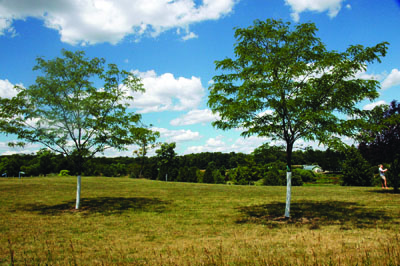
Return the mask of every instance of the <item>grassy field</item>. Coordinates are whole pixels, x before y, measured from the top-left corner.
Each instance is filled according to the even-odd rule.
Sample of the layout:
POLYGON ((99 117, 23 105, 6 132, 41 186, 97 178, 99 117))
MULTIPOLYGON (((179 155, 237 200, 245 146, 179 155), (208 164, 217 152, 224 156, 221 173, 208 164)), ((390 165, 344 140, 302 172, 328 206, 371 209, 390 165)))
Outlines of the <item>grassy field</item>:
POLYGON ((0 179, 0 265, 204 265, 400 265, 400 196, 379 188, 370 188, 326 186, 293 187, 291 217, 287 220, 283 219, 286 187, 231 186, 164 182, 116 178, 84 177, 82 181, 82 209, 74 211, 76 179, 72 177, 0 179))

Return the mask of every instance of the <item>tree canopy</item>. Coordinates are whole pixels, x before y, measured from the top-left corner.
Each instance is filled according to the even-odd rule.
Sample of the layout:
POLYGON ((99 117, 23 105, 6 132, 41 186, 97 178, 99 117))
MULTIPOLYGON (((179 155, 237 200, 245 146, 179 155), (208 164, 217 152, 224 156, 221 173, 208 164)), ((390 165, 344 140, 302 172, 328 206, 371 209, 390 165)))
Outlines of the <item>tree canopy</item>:
POLYGON ((74 52, 62 50, 62 57, 49 60, 38 57, 36 66, 32 69, 40 73, 35 83, 27 88, 20 86, 16 86, 19 92, 16 96, 10 99, 5 98, 0 99, 1 108, 0 115, 0 132, 16 135, 20 141, 11 145, 24 145, 28 143, 40 143, 51 150, 62 154, 73 160, 78 169, 79 178, 85 160, 110 148, 121 150, 126 149, 126 145, 134 144, 141 116, 127 111, 128 101, 133 99, 127 95, 128 90, 139 91, 145 91, 139 79, 130 72, 119 70, 115 64, 105 65, 105 60, 97 58, 90 59, 85 57, 85 53, 81 51, 74 52))
POLYGON ((383 163, 389 163, 393 162, 397 155, 400 159, 400 103, 394 100, 388 105, 383 105, 375 107, 372 111, 372 114, 369 125, 371 126, 361 133, 361 138, 362 140, 359 145, 359 150, 367 160, 376 165, 383 163))
POLYGON ((388 105, 383 105, 375 107, 371 112, 370 122, 368 127, 360 134, 361 141, 358 147, 361 153, 368 161, 376 166, 383 163, 390 164, 388 175, 389 181, 393 186, 395 191, 399 192, 400 176, 400 103, 394 100, 388 105))
POLYGON ((210 88, 209 105, 214 113, 218 113, 221 118, 212 124, 221 129, 242 128, 243 136, 256 135, 286 141, 287 161, 289 166, 294 143, 298 140, 315 141, 329 145, 340 143, 340 136, 354 136, 356 127, 365 114, 356 104, 365 99, 374 100, 378 95, 379 81, 356 78, 356 74, 366 70, 368 64, 378 61, 386 54, 388 43, 383 42, 371 47, 364 47, 360 45, 351 45, 345 52, 329 51, 316 35, 317 29, 314 23, 305 23, 292 26, 279 20, 268 19, 267 21, 255 21, 253 26, 246 28, 237 28, 235 32, 236 43, 234 49, 236 58, 216 61, 216 69, 223 72, 213 78, 214 83, 210 88))
POLYGON ((177 154, 175 153, 176 143, 174 142, 172 143, 164 143, 160 144, 160 148, 155 151, 156 152, 156 156, 158 160, 157 164, 158 168, 158 175, 157 179, 160 180, 174 180, 176 177, 178 173, 174 173, 173 171, 173 167, 176 162, 176 156, 177 154))
MULTIPOLYGON (((215 62, 216 68, 222 73, 213 77, 214 82, 210 89, 208 104, 214 113, 218 113, 221 118, 212 124, 224 130, 235 128, 243 129, 243 136, 255 135, 284 141, 286 145, 286 161, 290 172, 292 152, 296 140, 315 141, 329 146, 340 145, 342 136, 354 137, 365 116, 365 111, 358 108, 357 103, 366 99, 372 100, 378 97, 379 81, 357 78, 356 74, 366 70, 368 64, 378 61, 386 54, 388 43, 383 42, 371 47, 365 47, 361 45, 351 45, 345 52, 329 51, 321 40, 316 35, 317 29, 314 23, 306 23, 293 26, 280 20, 269 19, 265 21, 256 20, 253 25, 247 28, 237 28, 235 32, 236 42, 234 46, 235 59, 228 58, 215 62)), ((288 193, 290 190, 290 178, 288 174, 288 193)))

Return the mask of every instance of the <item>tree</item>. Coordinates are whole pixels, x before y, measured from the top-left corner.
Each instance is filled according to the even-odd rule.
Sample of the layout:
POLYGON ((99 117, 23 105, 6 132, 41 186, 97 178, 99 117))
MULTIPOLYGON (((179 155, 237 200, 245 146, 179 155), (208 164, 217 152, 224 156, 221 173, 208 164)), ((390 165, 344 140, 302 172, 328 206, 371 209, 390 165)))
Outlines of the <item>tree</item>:
POLYGON ((264 143, 253 151, 254 159, 256 163, 262 164, 266 164, 274 162, 283 158, 285 158, 280 155, 284 154, 284 147, 282 146, 274 146, 270 147, 268 143, 264 143))
POLYGON ((209 162, 205 171, 203 179, 203 183, 210 183, 210 184, 214 183, 214 178, 213 173, 217 168, 216 163, 214 161, 210 161, 212 162, 209 162))
POLYGON ((265 22, 257 20, 254 25, 247 28, 237 28, 235 32, 236 43, 234 49, 236 58, 216 61, 216 69, 223 72, 213 78, 214 83, 210 88, 208 104, 214 113, 218 113, 221 118, 212 124, 223 130, 235 128, 243 128, 243 136, 257 135, 282 140, 286 143, 286 160, 289 171, 287 173, 287 196, 285 216, 289 217, 290 206, 291 160, 294 143, 300 139, 308 141, 316 140, 325 145, 332 146, 340 144, 340 136, 354 136, 365 111, 359 109, 356 104, 365 99, 374 99, 378 96, 377 89, 379 85, 378 81, 355 78, 356 73, 366 70, 368 64, 378 60, 386 54, 388 43, 384 42, 372 47, 364 47, 360 45, 352 45, 344 52, 328 51, 316 34, 317 29, 314 23, 299 24, 292 28, 290 23, 269 19, 265 22))
POLYGON ((143 173, 145 161, 146 156, 149 149, 153 149, 154 148, 158 145, 156 142, 157 138, 160 136, 159 132, 155 132, 145 127, 141 127, 143 128, 138 129, 136 133, 136 139, 135 144, 139 146, 138 150, 134 150, 136 151, 132 152, 140 158, 140 163, 139 178, 143 178, 143 173))
POLYGON ((213 183, 218 184, 224 184, 225 182, 225 176, 222 175, 219 169, 215 169, 212 173, 213 181, 213 183))
POLYGON ((13 155, 2 157, 0 161, 0 174, 2 175, 4 174, 9 177, 16 177, 21 169, 22 164, 22 160, 21 155, 17 154, 13 154, 13 155))
POLYGON ((74 52, 62 50, 63 57, 50 60, 45 60, 39 57, 33 70, 41 72, 35 83, 27 88, 20 86, 15 86, 20 93, 11 99, 0 99, 1 106, 0 117, 0 132, 16 135, 20 141, 11 145, 24 145, 28 143, 40 143, 51 150, 66 156, 73 162, 77 173, 77 187, 76 210, 80 204, 80 188, 82 169, 85 162, 96 154, 104 152, 107 148, 114 148, 118 150, 126 150, 126 146, 134 143, 136 130, 141 116, 127 111, 128 101, 134 99, 126 94, 130 91, 145 91, 139 79, 129 72, 120 69, 114 64, 105 65, 105 60, 97 58, 87 59, 83 51, 74 52), (102 84, 100 88, 94 84, 102 84))
POLYGON ((400 174, 400 157, 398 154, 397 156, 392 162, 389 169, 389 175, 388 173, 389 180, 391 184, 394 188, 394 191, 398 193, 399 192, 400 174))
POLYGON ((361 141, 358 147, 361 153, 371 164, 378 165, 382 163, 387 163, 391 165, 389 174, 391 183, 397 193, 398 189, 398 185, 400 182, 400 171, 398 166, 400 157, 400 103, 394 100, 388 105, 376 106, 371 112, 370 120, 366 129, 361 135, 361 141))
POLYGON ((189 167, 187 166, 182 166, 184 167, 180 167, 178 172, 177 181, 180 182, 188 182, 187 177, 188 179, 189 173, 189 167))
POLYGON ((361 135, 361 141, 358 147, 363 156, 371 163, 377 165, 383 163, 391 163, 395 158, 397 154, 400 154, 399 150, 400 144, 400 103, 394 100, 388 105, 377 106, 372 110, 370 120, 368 124, 370 127, 366 128, 364 132, 361 135))
POLYGON ((176 146, 176 142, 174 142, 169 144, 167 143, 163 143, 160 145, 160 149, 156 150, 157 158, 158 161, 157 164, 159 170, 158 175, 158 180, 174 180, 175 176, 174 177, 174 173, 172 170, 176 158, 176 154, 174 150, 176 146))
POLYGON ((373 182, 373 172, 371 169, 371 165, 365 160, 357 149, 353 146, 346 151, 346 158, 344 162, 342 167, 343 175, 343 181, 342 185, 349 186, 371 186, 373 182))

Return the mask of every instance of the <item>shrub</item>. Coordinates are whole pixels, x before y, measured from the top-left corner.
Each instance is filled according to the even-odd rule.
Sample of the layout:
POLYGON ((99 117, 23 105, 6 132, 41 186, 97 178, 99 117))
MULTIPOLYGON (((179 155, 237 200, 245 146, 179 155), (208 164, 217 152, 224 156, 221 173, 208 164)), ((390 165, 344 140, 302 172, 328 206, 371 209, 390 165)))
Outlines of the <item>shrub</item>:
MULTIPOLYGON (((285 170, 279 170, 277 166, 279 165, 273 165, 268 168, 268 170, 265 174, 263 180, 263 185, 270 186, 285 186, 287 183, 287 171, 285 170)), ((303 185, 303 181, 300 175, 298 174, 296 175, 293 170, 292 175, 291 182, 292 186, 301 186, 303 185)))
POLYGON ((225 182, 225 176, 222 175, 220 170, 215 170, 212 172, 214 183, 217 184, 224 184, 225 182))
POLYGON ((373 182, 373 172, 371 169, 371 165, 365 160, 357 149, 353 146, 347 150, 346 154, 346 158, 344 162, 342 167, 343 171, 343 181, 342 185, 349 186, 371 186, 373 182))
POLYGON ((229 179, 229 180, 233 182, 233 184, 240 185, 248 185, 251 181, 251 170, 249 167, 240 165, 236 168, 231 170, 228 175, 229 179))
POLYGON ((292 180, 294 176, 295 177, 300 177, 303 183, 304 182, 314 182, 316 179, 315 173, 309 170, 299 169, 293 169, 293 173, 292 180))
POLYGON ((69 170, 61 170, 59 174, 59 176, 69 176, 69 170))
POLYGON ((286 176, 284 171, 279 171, 279 169, 275 166, 271 166, 268 170, 264 175, 263 181, 263 185, 268 186, 278 186, 285 185, 286 183, 286 176))
MULTIPOLYGON (((303 181, 301 177, 302 176, 296 175, 292 172, 291 185, 294 186, 301 186, 303 185, 303 181)), ((286 177, 285 179, 285 186, 286 184, 286 177)), ((286 176, 286 171, 285 173, 285 178, 286 176)))

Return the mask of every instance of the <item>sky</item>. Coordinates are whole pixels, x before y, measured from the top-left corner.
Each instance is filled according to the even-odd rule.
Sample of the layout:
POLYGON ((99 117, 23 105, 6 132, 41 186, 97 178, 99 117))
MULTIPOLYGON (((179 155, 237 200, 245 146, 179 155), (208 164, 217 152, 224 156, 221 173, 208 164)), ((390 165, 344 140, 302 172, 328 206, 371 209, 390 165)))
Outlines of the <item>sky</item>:
MULTIPOLYGON (((400 0, 182 0, 0 0, 0 97, 13 97, 16 93, 14 85, 28 87, 34 83, 37 75, 32 69, 38 56, 48 60, 61 56, 61 49, 85 51, 87 57, 105 58, 107 63, 115 63, 122 69, 135 73, 142 81, 146 90, 144 94, 135 94, 135 99, 129 110, 142 114, 142 121, 160 133, 160 142, 176 143, 176 152, 180 155, 204 152, 238 152, 249 153, 264 143, 279 145, 283 144, 254 136, 246 138, 240 136, 240 130, 221 131, 210 124, 218 118, 206 105, 213 77, 219 74, 215 68, 215 61, 234 57, 234 28, 248 28, 255 20, 280 19, 291 24, 313 22, 318 29, 317 35, 329 50, 343 51, 351 45, 372 46, 384 41, 390 42, 388 53, 381 62, 369 66, 365 72, 358 73, 359 77, 378 80, 381 85, 378 100, 360 102, 360 108, 368 109, 400 99, 400 0)), ((42 147, 36 143, 22 148, 9 148, 7 142, 14 140, 15 136, 0 135, 0 155, 19 153, 33 153, 42 147)), ((131 156, 135 147, 128 147, 128 151, 107 150, 104 156, 131 156)), ((308 146, 319 148, 317 143, 298 141, 295 147, 301 148, 308 146)))

